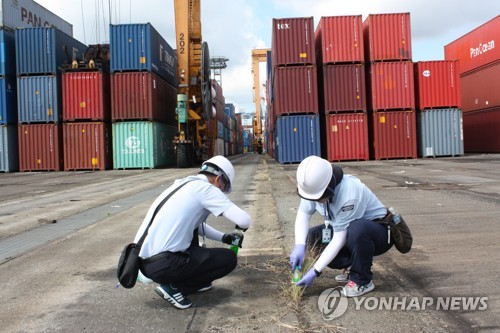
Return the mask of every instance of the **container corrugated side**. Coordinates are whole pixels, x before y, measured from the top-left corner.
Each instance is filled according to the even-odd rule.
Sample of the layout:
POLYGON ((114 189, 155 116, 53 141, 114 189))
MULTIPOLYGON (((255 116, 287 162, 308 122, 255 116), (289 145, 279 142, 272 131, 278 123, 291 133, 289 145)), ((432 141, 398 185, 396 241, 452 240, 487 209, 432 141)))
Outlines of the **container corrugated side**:
POLYGON ((332 161, 358 160, 369 160, 368 131, 368 117, 367 113, 343 113, 341 114, 327 114, 323 116, 325 120, 324 122, 326 139, 322 140, 323 144, 322 146, 327 160, 332 161))
POLYGON ((17 99, 17 86, 15 77, 5 77, 0 79, 0 124, 17 124, 18 120, 17 99))
POLYGON ((363 38, 362 15, 352 15, 350 16, 333 16, 321 17, 315 32, 315 40, 317 56, 321 64, 340 63, 360 63, 364 62, 364 47, 363 38))
POLYGON ((418 156, 423 157, 450 156, 460 156, 464 154, 463 126, 461 109, 456 108, 448 109, 425 109, 417 112, 418 144, 418 156))
POLYGON ((163 122, 172 125, 177 125, 175 111, 177 100, 177 89, 153 72, 128 72, 126 73, 117 73, 111 74, 111 113, 113 121, 126 120, 149 120, 163 122))
POLYGON ((61 72, 61 69, 64 64, 70 65, 74 59, 83 60, 87 46, 72 37, 53 27, 42 27, 40 28, 25 28, 16 30, 15 34, 16 52, 16 69, 17 75, 54 75, 61 72))
POLYGON ((463 113, 464 148, 465 153, 500 153, 500 107, 498 106, 490 109, 474 111, 463 113))
POLYGON ((173 86, 177 86, 177 54, 172 48, 154 28, 150 23, 144 24, 132 24, 110 25, 110 46, 111 58, 110 62, 111 72, 132 71, 153 71, 173 86))
POLYGON ((18 171, 19 167, 18 148, 18 129, 17 125, 0 125, 0 172, 11 172, 18 171))
POLYGON ((75 170, 106 170, 111 168, 112 153, 111 148, 111 128, 110 124, 99 122, 72 122, 63 124, 63 133, 64 171, 75 170))
POLYGON ((102 72, 95 71, 91 72, 66 72, 62 74, 62 117, 63 121, 87 120, 102 121, 108 121, 111 119, 110 82, 109 74, 102 72))
POLYGON ((21 124, 18 129, 19 153, 19 171, 59 171, 62 169, 63 161, 62 138, 62 130, 60 124, 31 124, 27 125, 21 124))
POLYGON ((140 169, 161 167, 174 164, 175 160, 174 148, 172 142, 178 128, 157 122, 141 121, 132 122, 128 121, 126 122, 117 122, 112 124, 113 160, 113 169, 119 169, 140 168, 140 169))
POLYGON ((342 65, 325 65, 322 69, 323 87, 322 92, 324 107, 322 108, 326 113, 333 112, 356 111, 361 111, 366 112, 367 108, 366 101, 366 91, 365 68, 364 64, 344 64, 342 65))
POLYGON ((9 28, 13 30, 17 28, 26 27, 45 27, 52 26, 57 28, 67 34, 71 36, 73 35, 73 26, 69 23, 36 2, 31 0, 2 0, 0 3, 1 7, 0 20, 0 26, 9 28))
POLYGON ((454 60, 443 60, 441 61, 424 61, 414 63, 415 75, 415 104, 417 109, 438 108, 461 108, 460 81, 458 66, 458 61, 454 60))
POLYGON ((4 29, 0 29, 0 76, 16 76, 15 41, 15 36, 14 32, 4 29))
POLYGON ((377 111, 382 110, 394 110, 415 109, 414 71, 412 62, 406 61, 400 62, 386 62, 370 63, 369 96, 368 102, 371 110, 377 111))
POLYGON ((417 158, 417 145, 416 122, 416 111, 393 111, 391 112, 374 112, 371 117, 371 125, 372 134, 370 140, 370 146, 372 157, 376 160, 387 159, 410 158, 417 158))
POLYGON ((363 23, 363 28, 365 56, 365 61, 382 61, 405 60, 412 60, 412 54, 411 28, 410 19, 410 13, 391 13, 389 14, 370 14, 363 23))
POLYGON ((312 155, 321 156, 320 124, 318 115, 303 115, 301 116, 282 116, 277 118, 276 123, 276 147, 275 156, 280 164, 290 163, 299 163, 305 158, 312 155))
POLYGON ((500 61, 499 61, 477 70, 471 71, 466 74, 462 75, 460 80, 461 84, 462 108, 464 113, 482 109, 492 108, 500 106, 500 61))
POLYGON ((28 76, 17 78, 18 98, 18 119, 19 123, 40 123, 59 122, 61 118, 60 106, 61 104, 61 95, 60 78, 56 76, 28 76))
POLYGON ((497 46, 500 41, 500 15, 497 16, 456 40, 444 46, 444 55, 446 60, 459 60, 460 64, 460 75, 489 64, 490 63, 500 60, 500 47, 497 46), (495 48, 495 40, 497 45, 495 48))
POLYGON ((291 66, 289 67, 279 67, 275 68, 273 112, 275 117, 288 114, 306 114, 311 113, 315 114, 319 113, 318 96, 317 70, 315 66, 291 66))
POLYGON ((312 65, 316 64, 315 46, 314 37, 314 21, 313 17, 302 17, 298 18, 274 18, 272 22, 272 62, 273 66, 292 65, 312 65))

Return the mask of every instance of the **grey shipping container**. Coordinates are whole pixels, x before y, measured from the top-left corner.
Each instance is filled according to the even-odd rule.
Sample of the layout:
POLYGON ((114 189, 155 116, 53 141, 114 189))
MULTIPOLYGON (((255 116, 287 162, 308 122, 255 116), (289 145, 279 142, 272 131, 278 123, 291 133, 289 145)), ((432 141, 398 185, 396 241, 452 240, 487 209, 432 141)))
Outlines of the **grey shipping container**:
POLYGON ((83 60, 87 46, 72 37, 57 29, 52 27, 43 27, 41 28, 25 28, 16 30, 15 34, 16 52, 16 63, 17 75, 42 75, 55 74, 61 72, 61 68, 65 64, 71 65, 73 60, 83 60))
POLYGON ((319 115, 302 115, 300 116, 282 116, 277 118, 275 130, 276 132, 276 149, 275 156, 280 164, 288 163, 299 163, 305 158, 311 155, 321 156, 320 134, 319 115))
POLYGON ((18 127, 15 125, 0 125, 0 172, 12 172, 18 170, 18 127))
POLYGON ((134 71, 153 71, 173 86, 177 86, 177 54, 172 48, 154 28, 150 23, 143 24, 134 24, 110 25, 110 32, 111 72, 134 71))
POLYGON ((16 76, 15 55, 15 36, 13 31, 8 30, 4 29, 0 29, 0 76, 16 76))
POLYGON ((39 4, 32 0, 0 0, 0 27, 6 27, 13 30, 17 28, 26 27, 44 27, 53 26, 71 36, 73 35, 73 26, 69 23, 39 4))
POLYGON ((0 79, 0 124, 4 125, 7 124, 15 124, 18 122, 17 99, 17 94, 16 77, 4 77, 0 79))
POLYGON ((44 123, 59 122, 62 115, 60 111, 61 97, 60 77, 56 76, 28 76, 17 78, 18 96, 18 123, 44 123))
POLYGON ((425 109, 418 112, 418 151, 420 157, 453 156, 460 156, 464 154, 464 147, 462 117, 462 109, 454 108, 452 109, 425 109))

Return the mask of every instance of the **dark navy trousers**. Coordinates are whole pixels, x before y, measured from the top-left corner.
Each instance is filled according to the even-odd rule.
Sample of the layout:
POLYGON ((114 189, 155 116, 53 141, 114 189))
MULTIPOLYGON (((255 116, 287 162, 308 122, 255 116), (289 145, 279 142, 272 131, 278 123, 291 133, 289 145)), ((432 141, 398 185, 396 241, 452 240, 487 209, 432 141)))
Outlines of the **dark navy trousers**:
MULTIPOLYGON (((365 219, 353 220, 347 229, 347 236, 346 243, 333 260, 327 266, 335 269, 341 269, 350 267, 350 272, 349 279, 360 285, 365 285, 372 280, 372 273, 371 269, 374 256, 380 255, 388 251, 392 246, 392 242, 388 245, 388 236, 387 227, 371 220, 365 219)), ((322 231, 326 226, 320 225, 310 228, 307 240, 308 245, 317 249, 323 250, 327 244, 322 244, 322 231)), ((331 224, 328 228, 332 229, 331 224)))

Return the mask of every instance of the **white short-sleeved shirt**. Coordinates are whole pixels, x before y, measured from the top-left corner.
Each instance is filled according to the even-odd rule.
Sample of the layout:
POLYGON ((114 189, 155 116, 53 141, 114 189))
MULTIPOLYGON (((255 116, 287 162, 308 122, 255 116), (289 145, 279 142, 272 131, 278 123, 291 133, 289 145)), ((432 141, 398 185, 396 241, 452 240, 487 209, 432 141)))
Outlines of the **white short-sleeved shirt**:
POLYGON ((368 219, 377 219, 385 216, 387 212, 386 208, 367 186, 356 177, 348 174, 344 174, 343 178, 339 185, 335 188, 333 199, 331 203, 322 203, 301 199, 299 210, 309 215, 313 215, 316 210, 325 217, 325 220, 330 220, 334 231, 338 231, 346 229, 352 221, 363 218, 368 219))
POLYGON ((234 205, 220 189, 209 183, 207 177, 201 174, 195 176, 191 176, 177 180, 157 198, 151 206, 138 231, 135 238, 135 243, 141 238, 156 208, 169 193, 185 182, 191 181, 184 186, 169 198, 157 214, 149 230, 140 252, 140 257, 147 258, 164 251, 169 251, 173 252, 184 251, 189 247, 192 241, 194 231, 205 221, 210 213, 216 216, 218 216, 234 205))

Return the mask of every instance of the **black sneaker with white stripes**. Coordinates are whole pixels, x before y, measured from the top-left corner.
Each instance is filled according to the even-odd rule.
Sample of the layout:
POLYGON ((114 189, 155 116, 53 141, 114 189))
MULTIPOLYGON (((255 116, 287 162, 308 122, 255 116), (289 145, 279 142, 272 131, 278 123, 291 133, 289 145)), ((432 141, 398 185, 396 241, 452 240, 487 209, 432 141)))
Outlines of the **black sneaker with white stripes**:
POLYGON ((192 306, 192 302, 188 298, 184 296, 182 292, 175 288, 170 285, 162 285, 155 288, 155 292, 161 297, 170 302, 175 307, 180 309, 184 309, 188 308, 192 306))

